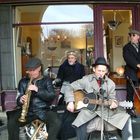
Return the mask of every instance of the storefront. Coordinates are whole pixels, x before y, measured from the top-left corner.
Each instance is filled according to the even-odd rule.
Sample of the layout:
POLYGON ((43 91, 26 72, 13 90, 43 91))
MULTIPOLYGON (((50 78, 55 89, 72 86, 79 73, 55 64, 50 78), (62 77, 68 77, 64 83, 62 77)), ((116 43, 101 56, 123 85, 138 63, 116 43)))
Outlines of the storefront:
POLYGON ((122 48, 124 44, 128 42, 128 32, 130 28, 140 29, 139 12, 140 11, 139 4, 134 2, 122 2, 110 3, 106 1, 98 1, 98 3, 95 1, 63 1, 59 2, 55 1, 50 2, 44 1, 38 2, 37 0, 19 1, 18 0, 7 3, 8 1, 5 0, 4 3, 0 5, 0 26, 1 30, 0 37, 0 61, 1 69, 0 67, 1 89, 4 90, 13 90, 17 88, 17 84, 20 78, 26 74, 24 69, 24 65, 29 57, 35 56, 40 57, 44 65, 44 69, 47 69, 47 67, 52 67, 55 71, 63 61, 65 58, 65 53, 69 50, 76 50, 79 54, 79 61, 84 64, 88 74, 91 72, 91 66, 95 59, 99 56, 105 56, 109 63, 111 67, 111 72, 114 73, 118 67, 125 65, 122 56, 122 48))

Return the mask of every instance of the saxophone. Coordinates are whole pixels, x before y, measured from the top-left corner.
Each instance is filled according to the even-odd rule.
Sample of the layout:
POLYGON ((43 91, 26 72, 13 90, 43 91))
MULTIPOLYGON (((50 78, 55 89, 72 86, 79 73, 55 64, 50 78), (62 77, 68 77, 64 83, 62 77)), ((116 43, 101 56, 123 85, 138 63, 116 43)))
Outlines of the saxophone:
POLYGON ((28 111, 30 100, 31 95, 31 91, 29 90, 28 89, 29 85, 32 83, 32 79, 31 77, 27 87, 25 94, 26 96, 27 94, 27 100, 22 106, 22 110, 20 118, 18 119, 20 123, 21 122, 26 122, 26 118, 28 111))

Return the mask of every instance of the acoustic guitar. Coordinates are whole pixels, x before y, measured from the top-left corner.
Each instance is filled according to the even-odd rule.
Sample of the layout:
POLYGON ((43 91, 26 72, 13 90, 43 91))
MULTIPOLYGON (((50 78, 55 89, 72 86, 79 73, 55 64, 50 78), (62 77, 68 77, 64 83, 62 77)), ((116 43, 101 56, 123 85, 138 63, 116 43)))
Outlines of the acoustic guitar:
MULTIPOLYGON (((74 92, 75 104, 75 111, 78 111, 82 109, 82 108, 86 108, 90 110, 96 110, 97 106, 99 105, 110 106, 112 102, 111 100, 106 100, 106 98, 103 102, 100 98, 99 100, 98 97, 95 93, 85 93, 87 92, 82 90, 78 90, 74 92)), ((128 101, 123 101, 119 102, 118 100, 118 106, 120 106, 126 109, 127 108, 131 108, 133 107, 133 103, 128 101)))

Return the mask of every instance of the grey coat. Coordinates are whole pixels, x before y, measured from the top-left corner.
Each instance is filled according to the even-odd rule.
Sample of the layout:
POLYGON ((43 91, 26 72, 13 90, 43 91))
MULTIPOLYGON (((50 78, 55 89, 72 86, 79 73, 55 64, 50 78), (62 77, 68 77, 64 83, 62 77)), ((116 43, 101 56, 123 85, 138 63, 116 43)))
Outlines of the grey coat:
MULTIPOLYGON (((83 88, 86 92, 86 94, 91 93, 99 94, 100 88, 97 82, 97 79, 95 75, 94 74, 90 74, 90 75, 85 76, 81 79, 74 82, 70 84, 71 85, 67 87, 67 91, 65 95, 65 100, 67 103, 70 102, 74 101, 74 96, 73 92, 79 90, 79 89, 83 90, 83 88)), ((109 123, 117 128, 122 130, 126 122, 130 116, 126 113, 124 109, 119 107, 116 109, 112 109, 114 110, 109 109, 109 107, 104 107, 103 115, 103 119, 109 123)), ((80 111, 77 117, 73 123, 71 124, 74 126, 78 127, 86 123, 91 120, 97 116, 102 116, 101 110, 101 106, 98 106, 96 110, 89 110, 85 108, 80 111)), ((105 81, 102 86, 102 90, 103 88, 105 92, 104 94, 104 97, 108 99, 116 99, 115 84, 113 81, 106 76, 105 79, 105 81)))

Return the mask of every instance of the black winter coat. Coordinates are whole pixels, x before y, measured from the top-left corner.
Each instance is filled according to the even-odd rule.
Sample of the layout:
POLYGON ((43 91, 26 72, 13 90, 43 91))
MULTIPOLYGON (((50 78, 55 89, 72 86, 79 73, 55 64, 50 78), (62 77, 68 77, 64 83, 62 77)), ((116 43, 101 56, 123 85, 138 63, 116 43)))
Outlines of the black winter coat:
POLYGON ((58 71, 57 78, 61 79, 62 84, 65 80, 66 81, 72 83, 74 81, 82 78, 85 74, 85 70, 83 65, 78 62, 77 62, 73 65, 69 65, 68 60, 65 60, 63 64, 60 66, 58 71))
POLYGON ((132 46, 131 42, 130 42, 124 46, 123 51, 123 57, 126 63, 125 70, 125 76, 127 76, 134 81, 138 81, 137 72, 138 71, 137 64, 140 64, 140 43, 139 46, 139 51, 137 52, 133 45, 132 46))
MULTIPOLYGON (((55 93, 52 83, 51 79, 48 77, 44 77, 36 81, 36 83, 35 83, 38 88, 38 92, 32 91, 31 97, 30 99, 30 103, 28 111, 28 115, 34 115, 38 116, 41 120, 44 120, 46 117, 46 111, 49 110, 50 110, 50 106, 55 97, 55 93)), ((18 91, 17 104, 18 106, 22 106, 21 102, 20 101, 21 95, 22 97, 25 93, 30 79, 26 77, 27 78, 22 78, 19 83, 18 87, 18 91)))

